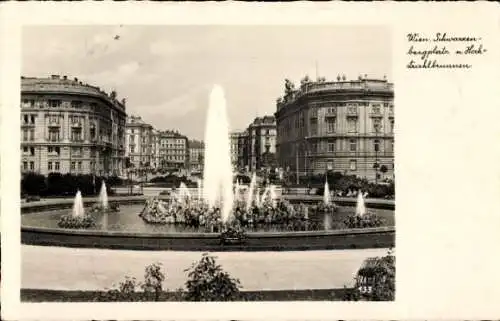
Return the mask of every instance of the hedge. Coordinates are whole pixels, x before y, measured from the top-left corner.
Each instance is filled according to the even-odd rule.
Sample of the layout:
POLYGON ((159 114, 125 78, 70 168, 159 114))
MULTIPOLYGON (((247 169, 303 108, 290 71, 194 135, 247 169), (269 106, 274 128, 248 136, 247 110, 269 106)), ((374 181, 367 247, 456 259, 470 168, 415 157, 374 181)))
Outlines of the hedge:
POLYGON ((113 194, 112 186, 122 185, 123 181, 118 177, 95 177, 95 186, 94 183, 94 177, 91 175, 81 175, 54 173, 51 173, 46 176, 35 173, 27 173, 22 176, 21 183, 21 193, 24 195, 55 196, 75 195, 79 189, 84 196, 90 196, 97 195, 100 191, 101 184, 103 180, 106 182, 107 191, 109 195, 113 194))

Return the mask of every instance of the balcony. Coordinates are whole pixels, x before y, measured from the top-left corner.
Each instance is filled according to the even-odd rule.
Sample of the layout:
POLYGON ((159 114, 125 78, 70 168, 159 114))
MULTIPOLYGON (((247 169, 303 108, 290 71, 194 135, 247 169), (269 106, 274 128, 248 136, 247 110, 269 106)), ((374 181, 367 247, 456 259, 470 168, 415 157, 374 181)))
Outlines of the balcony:
POLYGON ((81 121, 75 121, 77 122, 72 122, 71 125, 72 128, 81 128, 83 126, 81 121))
POLYGON ((358 117, 359 113, 357 108, 356 107, 352 108, 354 107, 348 107, 346 111, 346 116, 349 117, 358 117))
POLYGON ((379 111, 372 111, 369 113, 369 117, 374 118, 382 118, 383 116, 383 114, 379 111))
POLYGON ((59 127, 60 125, 59 119, 49 119, 48 124, 49 127, 59 127))

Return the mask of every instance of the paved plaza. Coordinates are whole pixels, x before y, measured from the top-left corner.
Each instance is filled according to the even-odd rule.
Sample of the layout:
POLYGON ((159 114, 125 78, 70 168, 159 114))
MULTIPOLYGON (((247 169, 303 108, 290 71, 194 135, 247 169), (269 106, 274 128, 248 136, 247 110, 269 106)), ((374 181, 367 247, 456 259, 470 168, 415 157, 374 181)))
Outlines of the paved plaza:
MULTIPOLYGON (((149 264, 156 262, 162 263, 166 274, 165 289, 173 290, 183 286, 187 278, 187 273, 183 271, 201 258, 201 252, 147 251, 133 251, 90 249, 80 249, 56 247, 32 246, 22 245, 22 288, 62 290, 103 290, 116 285, 127 276, 143 280, 144 268, 149 264)), ((365 258, 377 256, 384 256, 388 249, 364 249, 358 250, 267 252, 230 252, 212 253, 218 257, 218 261, 229 274, 240 279, 243 290, 265 290, 320 289, 340 288, 352 285, 354 276, 365 258)))

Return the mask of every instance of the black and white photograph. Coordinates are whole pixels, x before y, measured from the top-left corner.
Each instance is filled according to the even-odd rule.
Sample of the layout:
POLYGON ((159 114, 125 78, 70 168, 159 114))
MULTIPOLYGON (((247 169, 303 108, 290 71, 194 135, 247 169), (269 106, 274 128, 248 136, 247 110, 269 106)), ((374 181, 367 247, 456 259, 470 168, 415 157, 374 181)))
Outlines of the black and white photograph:
POLYGON ((390 27, 377 25, 359 26, 174 26, 91 25, 85 26, 25 26, 22 31, 21 122, 21 301, 27 302, 229 301, 393 301, 395 297, 395 212, 394 102, 395 88, 392 78, 392 43, 390 27))

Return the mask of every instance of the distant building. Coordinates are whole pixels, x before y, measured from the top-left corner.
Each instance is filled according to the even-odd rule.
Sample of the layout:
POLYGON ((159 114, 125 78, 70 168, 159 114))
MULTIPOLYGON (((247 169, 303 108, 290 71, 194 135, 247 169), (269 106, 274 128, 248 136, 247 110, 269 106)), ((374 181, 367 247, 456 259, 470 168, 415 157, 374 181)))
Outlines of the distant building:
POLYGON ((175 131, 167 130, 159 133, 159 152, 160 168, 167 170, 186 169, 188 165, 188 159, 189 155, 188 146, 188 138, 185 136, 175 131))
POLYGON ((204 142, 200 141, 192 140, 188 142, 189 146, 189 169, 193 171, 200 171, 203 169, 204 163, 204 142))
POLYGON ((247 155, 249 170, 251 171, 255 171, 272 166, 276 156, 276 121, 274 116, 256 117, 248 128, 247 143, 247 149, 248 147, 247 155))
POLYGON ((127 118, 126 129, 126 152, 125 154, 128 160, 130 168, 156 168, 156 163, 154 145, 155 141, 154 136, 154 131, 153 126, 143 121, 141 117, 137 116, 131 116, 127 118))
POLYGON ((230 133, 230 141, 231 157, 231 161, 234 170, 237 170, 244 167, 245 166, 243 160, 243 150, 245 142, 244 137, 247 135, 243 132, 242 132, 235 131, 230 133))
POLYGON ((393 178, 394 172, 394 93, 393 84, 384 79, 370 79, 365 76, 358 79, 349 81, 339 76, 336 81, 327 82, 323 79, 315 82, 304 79, 299 89, 295 89, 291 82, 287 82, 284 97, 278 99, 276 116, 278 133, 277 152, 280 165, 300 176, 325 173, 327 170, 355 175, 372 180, 380 178, 393 178))
POLYGON ((125 126, 126 122, 125 99, 118 101, 116 92, 106 93, 98 87, 82 83, 76 78, 70 79, 66 76, 53 75, 49 78, 41 78, 21 77, 21 172, 36 172, 45 175, 52 172, 80 174, 92 174, 104 176, 111 175, 123 175, 125 166, 125 126))

